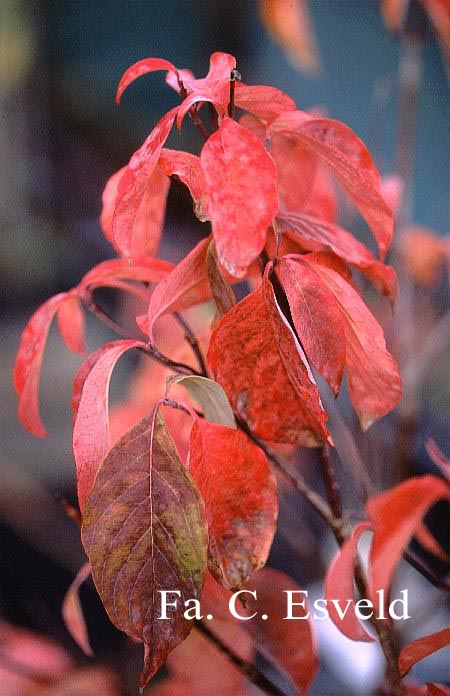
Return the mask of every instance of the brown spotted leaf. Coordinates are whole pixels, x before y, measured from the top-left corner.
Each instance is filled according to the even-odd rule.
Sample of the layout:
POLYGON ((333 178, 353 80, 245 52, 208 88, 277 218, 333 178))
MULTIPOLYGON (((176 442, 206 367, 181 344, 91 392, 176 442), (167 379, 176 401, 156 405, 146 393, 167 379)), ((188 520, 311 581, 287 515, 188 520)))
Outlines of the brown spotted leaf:
POLYGON ((83 517, 82 540, 91 563, 94 582, 111 621, 120 629, 145 644, 144 665, 140 682, 143 688, 162 664, 171 650, 189 634, 193 624, 178 612, 168 613, 169 620, 161 620, 161 600, 158 590, 180 590, 179 607, 186 599, 199 598, 205 578, 207 537, 203 504, 195 484, 181 462, 172 439, 167 432, 161 415, 154 411, 125 434, 111 450, 99 470, 93 490, 86 503, 83 517))

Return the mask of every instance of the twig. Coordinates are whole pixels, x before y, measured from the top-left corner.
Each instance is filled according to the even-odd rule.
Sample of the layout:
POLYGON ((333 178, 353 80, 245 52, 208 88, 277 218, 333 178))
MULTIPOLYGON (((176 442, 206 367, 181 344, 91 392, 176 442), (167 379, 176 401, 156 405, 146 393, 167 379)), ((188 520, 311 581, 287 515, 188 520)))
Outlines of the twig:
POLYGON ((198 340, 195 334, 187 321, 179 313, 175 312, 174 315, 175 318, 184 330, 185 334, 185 338, 191 347, 197 359, 198 364, 201 372, 203 376, 208 377, 208 370, 200 345, 198 340))
POLYGON ((432 584, 437 588, 450 594, 450 583, 446 580, 438 576, 430 569, 411 551, 405 551, 403 555, 404 559, 422 575, 432 584))
POLYGON ((343 513, 342 502, 338 483, 333 470, 329 456, 328 447, 325 443, 321 449, 320 448, 319 454, 328 502, 335 517, 341 520, 343 513))
POLYGON ((268 694, 275 696, 286 696, 286 692, 282 690, 274 684, 254 665, 246 661, 239 656, 232 650, 213 632, 202 621, 196 621, 196 628, 206 637, 235 665, 243 672, 250 682, 268 694))
MULTIPOLYGON (((177 373, 190 375, 191 374, 200 375, 195 369, 185 363, 174 361, 169 358, 160 352, 154 345, 147 343, 146 346, 139 347, 139 350, 149 357, 177 373)), ((102 308, 91 298, 83 298, 83 304, 91 313, 120 336, 125 339, 132 339, 132 337, 102 308)))
POLYGON ((241 74, 235 69, 231 71, 230 80, 230 93, 228 109, 228 114, 230 118, 234 118, 235 112, 235 84, 236 80, 241 81, 241 74))

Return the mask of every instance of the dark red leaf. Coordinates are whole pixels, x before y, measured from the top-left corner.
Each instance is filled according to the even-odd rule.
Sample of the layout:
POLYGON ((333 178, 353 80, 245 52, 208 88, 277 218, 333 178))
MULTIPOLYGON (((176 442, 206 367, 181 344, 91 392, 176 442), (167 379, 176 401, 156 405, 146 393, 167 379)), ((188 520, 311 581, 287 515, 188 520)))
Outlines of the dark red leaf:
POLYGON ((394 222, 392 213, 382 197, 380 191, 381 184, 379 174, 367 149, 350 128, 335 120, 324 118, 314 118, 304 112, 285 112, 272 123, 271 128, 273 135, 280 134, 297 138, 307 149, 316 154, 338 180, 352 201, 358 208, 375 236, 379 248, 381 259, 383 260, 392 240, 394 222))
MULTIPOLYGON (((115 211, 112 223, 113 233, 116 246, 125 257, 132 258, 134 252, 133 245, 133 236, 142 226, 137 227, 140 213, 140 209, 145 197, 148 186, 158 161, 162 149, 171 129, 179 107, 175 107, 166 114, 162 118, 138 150, 133 154, 125 171, 119 180, 115 202, 115 211)), ((142 254, 142 250, 138 250, 138 255, 142 254)))
POLYGON ((89 641, 88 632, 84 618, 79 596, 79 589, 82 583, 89 578, 91 571, 91 567, 89 563, 85 563, 78 572, 71 584, 64 598, 62 609, 62 614, 66 627, 74 640, 86 655, 92 656, 93 654, 89 641))
POLYGON ((402 677, 406 675, 418 661, 443 648, 450 645, 450 626, 434 633, 420 638, 404 646, 401 651, 399 658, 399 668, 402 677))
POLYGON ((224 316, 212 335, 208 355, 208 360, 216 380, 224 387, 233 409, 249 426, 257 434, 264 439, 275 442, 296 443, 305 446, 318 446, 329 436, 325 426, 327 415, 322 406, 318 390, 304 355, 289 326, 277 306, 272 286, 266 274, 261 287, 243 299, 224 316))
POLYGON ((209 212, 219 261, 233 276, 242 277, 248 267, 257 257, 264 247, 267 228, 277 213, 278 206, 275 164, 257 137, 229 117, 221 121, 220 127, 208 140, 203 147, 201 154, 201 164, 205 173, 209 202, 209 212))
POLYGON ((198 599, 203 586, 206 568, 207 533, 202 502, 194 482, 180 461, 174 444, 167 432, 161 415, 157 411, 151 413, 122 437, 109 453, 99 470, 92 492, 86 503, 83 516, 82 540, 91 563, 94 582, 111 621, 119 628, 135 639, 144 641, 145 648, 144 665, 139 685, 143 688, 163 663, 169 653, 189 634, 194 622, 185 619, 180 611, 168 612, 169 619, 161 621, 161 597, 158 590, 180 590, 179 607, 188 599, 198 599))
POLYGON ((159 58, 146 58, 135 63, 127 69, 120 80, 116 95, 116 103, 119 104, 122 95, 126 88, 135 80, 141 76, 156 71, 165 70, 170 71, 176 74, 177 70, 175 66, 167 60, 159 58))
POLYGON ((384 588, 387 597, 395 569, 402 556, 404 550, 410 541, 427 510, 437 501, 444 498, 450 500, 450 486, 440 478, 430 475, 425 475, 407 480, 390 490, 371 498, 366 505, 366 509, 374 528, 374 535, 370 552, 369 577, 372 594, 384 588))
POLYGON ((336 395, 339 391, 345 363, 346 347, 344 327, 340 308, 333 294, 327 287, 313 268, 298 255, 283 257, 279 266, 282 282, 289 304, 294 325, 302 345, 310 361, 329 383, 336 395))
POLYGON ((229 589, 239 588, 253 572, 265 564, 274 537, 278 507, 275 480, 263 451, 252 443, 242 431, 197 418, 191 431, 190 452, 190 471, 198 486, 204 500, 209 530, 209 569, 219 583, 229 589))
POLYGON ((357 550, 359 539, 364 532, 372 530, 371 524, 363 521, 354 528, 351 535, 339 550, 332 562, 327 572, 324 587, 324 597, 327 601, 327 607, 331 619, 343 635, 354 641, 373 642, 373 639, 356 616, 354 607, 355 597, 354 578, 355 564, 357 557, 357 550), (338 603, 342 615, 342 618, 334 602, 338 603))
MULTIPOLYGON (((250 590, 257 590, 257 602, 248 595, 248 609, 250 613, 257 610, 259 615, 245 624, 255 642, 255 647, 281 670, 289 676, 297 690, 306 695, 318 669, 318 659, 310 620, 306 618, 308 610, 298 606, 293 608, 293 614, 300 620, 285 620, 286 612, 286 591, 301 592, 299 585, 286 574, 271 568, 265 568, 255 574, 245 586, 250 590), (267 614, 268 620, 260 619, 263 613, 267 614)), ((293 602, 302 602, 304 595, 293 595, 293 602)))
POLYGON ((76 408, 76 398, 82 389, 73 430, 73 450, 76 464, 78 500, 81 512, 92 488, 99 468, 110 447, 108 404, 109 385, 112 372, 117 361, 128 349, 146 346, 142 342, 133 340, 118 340, 103 346, 86 360, 75 377, 73 404, 76 408))

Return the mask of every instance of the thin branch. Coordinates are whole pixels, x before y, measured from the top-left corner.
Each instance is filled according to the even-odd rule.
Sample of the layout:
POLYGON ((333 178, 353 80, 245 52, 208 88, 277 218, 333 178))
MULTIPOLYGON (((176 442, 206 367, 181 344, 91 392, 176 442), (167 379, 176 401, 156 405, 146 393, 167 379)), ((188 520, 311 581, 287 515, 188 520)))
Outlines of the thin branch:
POLYGON ((173 314, 175 318, 182 327, 185 333, 185 339, 191 347, 197 359, 198 364, 201 372, 203 376, 208 377, 208 369, 198 340, 195 334, 187 321, 177 311, 173 314))
POLYGON ((450 594, 450 583, 445 579, 438 576, 427 566, 411 551, 405 551, 403 555, 404 559, 413 567, 432 584, 437 588, 450 594))
MULTIPOLYGON (((174 361, 169 358, 160 352, 154 345, 147 343, 147 345, 139 348, 141 352, 168 368, 178 373, 190 375, 192 374, 196 375, 200 374, 193 368, 185 363, 174 361)), ((90 312, 122 338, 131 340, 134 338, 128 334, 121 325, 120 325, 102 308, 91 298, 83 298, 83 304, 90 312)))
POLYGON ((242 79, 240 73, 235 69, 231 71, 230 80, 230 92, 228 110, 228 114, 230 118, 234 118, 235 112, 235 84, 236 80, 240 81, 242 79))
POLYGON ((201 621, 196 621, 196 628, 209 640, 237 667, 243 672, 249 681, 266 693, 272 696, 287 696, 285 692, 268 679, 256 666, 244 660, 231 649, 213 632, 207 627, 205 623, 201 621))
POLYGON ((333 470, 329 455, 328 447, 325 443, 321 449, 320 448, 319 454, 328 502, 335 517, 341 519, 343 515, 342 503, 339 486, 333 470))

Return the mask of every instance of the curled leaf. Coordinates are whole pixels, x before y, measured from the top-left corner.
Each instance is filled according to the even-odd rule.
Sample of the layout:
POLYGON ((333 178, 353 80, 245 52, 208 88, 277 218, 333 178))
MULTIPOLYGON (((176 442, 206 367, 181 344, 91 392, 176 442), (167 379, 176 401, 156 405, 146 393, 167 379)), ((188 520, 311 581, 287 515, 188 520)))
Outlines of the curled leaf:
POLYGON ((209 422, 223 425, 233 429, 237 428, 232 410, 226 395, 222 387, 216 382, 206 377, 194 375, 181 375, 169 378, 171 384, 180 384, 187 390, 189 394, 201 407, 205 418, 209 422))
POLYGON ((417 662, 450 644, 450 626, 430 635, 424 636, 404 646, 401 651, 399 658, 399 669, 402 677, 408 673, 417 662))
POLYGON ((78 572, 71 584, 65 596, 62 607, 62 615, 67 628, 72 637, 86 655, 92 656, 93 652, 89 642, 88 632, 84 618, 79 596, 79 589, 82 583, 89 578, 91 571, 91 567, 89 563, 85 563, 78 572))

